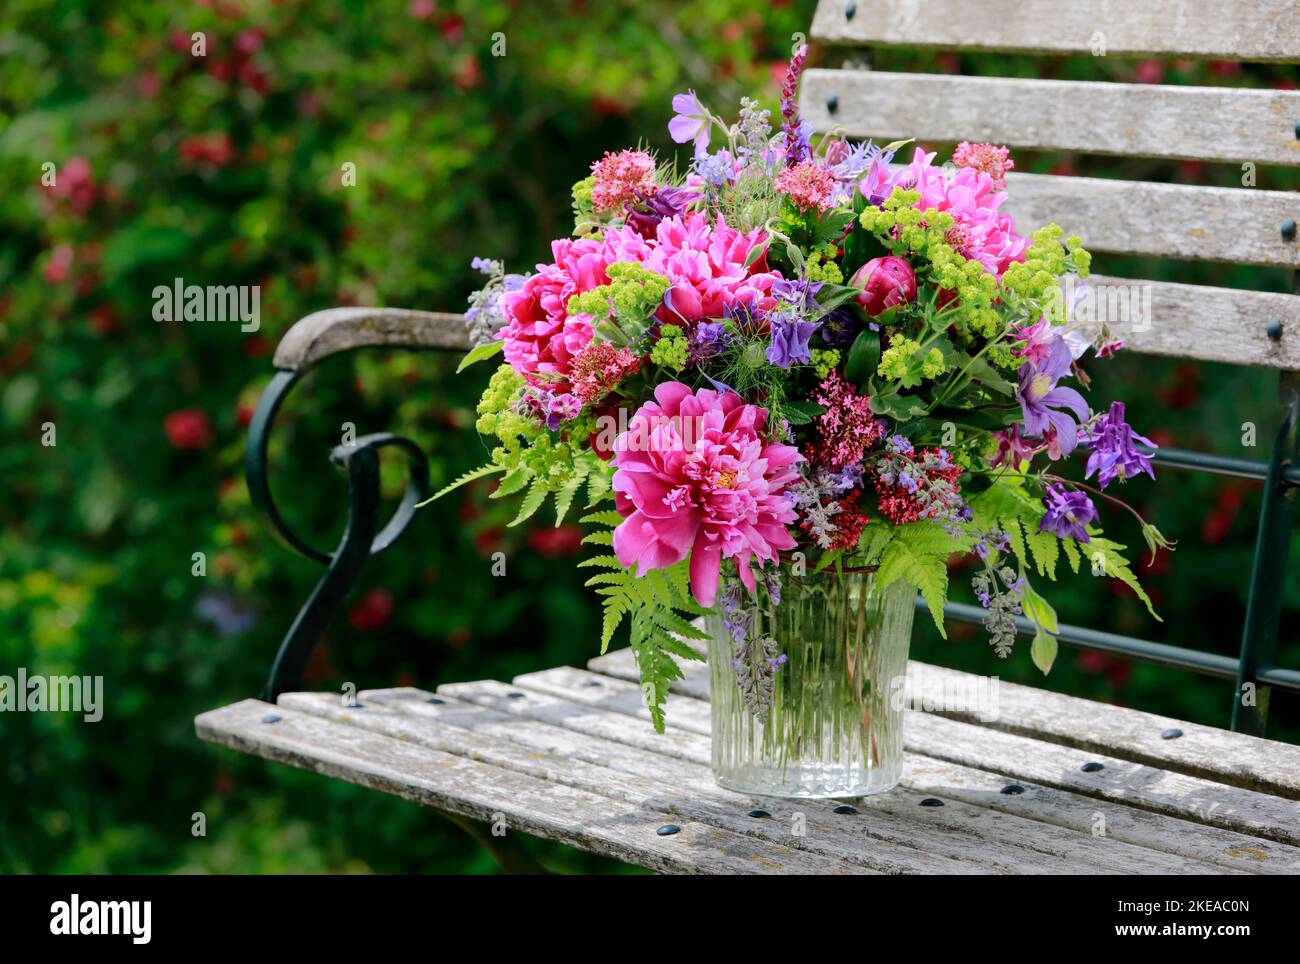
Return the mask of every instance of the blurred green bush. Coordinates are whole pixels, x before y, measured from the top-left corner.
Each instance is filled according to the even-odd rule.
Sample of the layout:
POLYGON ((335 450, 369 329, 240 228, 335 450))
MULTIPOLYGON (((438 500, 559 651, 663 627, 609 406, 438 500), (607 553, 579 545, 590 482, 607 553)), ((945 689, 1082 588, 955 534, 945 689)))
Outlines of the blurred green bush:
MULTIPOLYGON (((503 258, 517 270, 545 257, 549 239, 568 231, 568 188, 601 152, 644 142, 665 149, 669 97, 692 86, 720 109, 749 93, 772 103, 795 34, 809 26, 814 3, 664 2, 241 2, 107 4, 8 0, 0 23, 0 357, 0 672, 103 674, 107 709, 100 724, 54 713, 0 718, 0 761, 10 789, 0 796, 0 872, 141 872, 492 871, 491 861, 456 829, 410 804, 200 745, 190 723, 197 712, 257 693, 277 643, 320 571, 273 539, 249 505, 240 467, 245 430, 280 334, 309 311, 340 304, 384 304, 457 311, 476 282, 471 256, 503 258), (236 323, 155 323, 152 289, 177 277, 198 285, 260 285, 261 330, 244 334, 236 323), (207 815, 207 837, 190 836, 194 813, 207 815), (40 444, 52 422, 57 445, 40 444), (207 575, 192 575, 200 551, 207 575)), ((373 564, 309 669, 313 687, 378 686, 510 675, 589 657, 595 611, 572 564, 577 533, 541 522, 507 531, 508 512, 473 491, 427 510, 406 542, 373 564), (508 556, 506 579, 489 576, 491 553, 508 556)), ((484 375, 451 376, 454 360, 414 354, 364 353, 324 365, 292 396, 273 440, 274 487, 292 526, 327 548, 339 537, 344 483, 325 462, 346 421, 359 433, 394 429, 428 445, 437 483, 482 459, 471 412, 484 375)), ((1181 548, 1145 573, 1168 619, 1156 630, 1125 595, 1084 579, 1055 594, 1063 619, 1234 651, 1258 497, 1238 483, 1172 476, 1140 499, 1181 548)), ((1122 358, 1099 376, 1098 395, 1126 394, 1136 426, 1180 445, 1241 453, 1240 421, 1254 419, 1266 440, 1276 420, 1268 375, 1122 358)), ((1228 685, 1068 652, 1049 685, 1221 725, 1227 718, 1228 685)), ((1168 68, 1171 82, 1276 83, 1269 70, 1023 59, 1015 63, 1054 76, 1119 77, 1168 68)), ((1019 167, 1229 183, 1234 172, 1025 155, 1019 167)), ((1031 680, 1027 658, 996 665, 978 638, 955 629, 949 642, 918 638, 919 657, 1031 680)), ((1004 61, 889 52, 881 65, 924 70, 1008 72, 1004 61)), ((558 847, 537 848, 557 870, 608 870, 612 865, 558 847)), ((1216 268, 1219 284, 1281 288, 1280 276, 1216 268)), ((1281 733, 1295 736, 1296 709, 1279 700, 1281 733)), ((404 467, 385 463, 387 492, 399 494, 404 467)))

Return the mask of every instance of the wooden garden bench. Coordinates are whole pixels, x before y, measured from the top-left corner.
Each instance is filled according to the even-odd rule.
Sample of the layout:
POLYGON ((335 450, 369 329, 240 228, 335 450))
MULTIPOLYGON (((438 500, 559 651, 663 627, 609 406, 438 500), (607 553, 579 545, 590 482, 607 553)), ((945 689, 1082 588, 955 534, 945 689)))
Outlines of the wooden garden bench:
MULTIPOLYGON (((1150 314, 1120 326, 1130 351, 1271 368, 1280 372, 1281 423, 1266 462, 1162 448, 1159 464, 1257 480, 1264 494, 1239 658, 1062 625, 1061 642, 1233 679, 1231 732, 1004 683, 993 721, 945 711, 909 710, 905 728, 906 768, 898 790, 849 804, 747 798, 717 787, 709 772, 707 673, 694 666, 677 686, 665 736, 647 726, 630 650, 593 659, 585 670, 563 667, 492 681, 362 692, 346 706, 337 694, 295 692, 312 648, 370 555, 387 549, 408 526, 429 485, 423 453, 414 442, 382 433, 334 451, 350 482, 350 516, 342 542, 332 553, 313 547, 285 526, 271 496, 266 469, 267 438, 283 398, 309 368, 340 352, 366 347, 464 350, 468 345, 461 316, 390 309, 339 308, 307 316, 286 335, 275 355, 276 372, 250 427, 247 473, 253 499, 292 546, 328 569, 285 637, 263 696, 202 714, 195 723, 203 739, 414 800, 461 819, 488 821, 668 872, 947 873, 1283 873, 1300 871, 1300 748, 1262 739, 1271 688, 1300 691, 1300 672, 1274 664, 1293 517, 1300 388, 1300 295, 1093 277, 1094 290, 1140 288, 1150 314), (409 488, 393 520, 378 526, 378 449, 402 447, 412 461, 409 488)), ((885 73, 865 69, 862 49, 889 45, 1010 52, 1300 62, 1300 0, 1209 0, 1175 5, 1154 0, 822 0, 814 17, 812 40, 850 48, 845 69, 813 69, 804 76, 802 110, 820 131, 837 125, 851 136, 942 143, 966 139, 1029 148, 1256 165, 1300 166, 1300 92, 885 73)), ((1201 260, 1296 269, 1299 201, 1295 193, 1012 173, 1010 208, 1022 225, 1058 221, 1097 253, 1201 260)), ((912 662, 908 674, 919 696, 977 681, 965 674, 912 662)), ((982 611, 951 603, 945 615, 969 621, 982 611)), ((484 843, 511 859, 496 837, 482 833, 484 843)))

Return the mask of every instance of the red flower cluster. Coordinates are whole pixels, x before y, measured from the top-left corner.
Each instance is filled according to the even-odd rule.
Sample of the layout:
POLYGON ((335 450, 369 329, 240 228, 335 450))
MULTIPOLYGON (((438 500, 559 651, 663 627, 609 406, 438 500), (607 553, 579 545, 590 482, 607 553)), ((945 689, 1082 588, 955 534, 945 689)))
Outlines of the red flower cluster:
POLYGON ((628 348, 617 348, 609 343, 592 341, 582 348, 574 359, 570 376, 572 391, 584 404, 592 404, 605 398, 618 384, 622 379, 640 370, 640 359, 628 348))
MULTIPOLYGON (((861 505, 861 489, 853 489, 836 500, 842 507, 841 511, 832 518, 837 531, 826 548, 830 550, 848 550, 856 547, 863 530, 870 521, 870 517, 861 505)), ((806 520, 800 523, 805 532, 812 533, 811 521, 806 520)))
POLYGON ((959 466, 951 464, 948 468, 926 467, 926 463, 934 463, 940 454, 939 448, 926 448, 911 456, 894 453, 883 458, 893 462, 893 473, 877 473, 874 482, 879 497, 878 506, 882 515, 895 525, 903 525, 934 514, 946 507, 939 493, 956 491, 958 479, 964 470, 959 466), (923 492, 930 501, 924 502, 917 496, 923 492), (894 477, 893 485, 885 480, 894 477), (911 484, 904 482, 904 477, 910 480, 911 484))

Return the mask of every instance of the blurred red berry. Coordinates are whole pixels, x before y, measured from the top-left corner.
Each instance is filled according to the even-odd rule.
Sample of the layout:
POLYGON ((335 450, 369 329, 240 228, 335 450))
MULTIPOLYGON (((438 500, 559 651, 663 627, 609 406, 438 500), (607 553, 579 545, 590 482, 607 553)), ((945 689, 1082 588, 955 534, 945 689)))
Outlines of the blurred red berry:
POLYGON ((584 531, 577 526, 564 525, 556 527, 552 526, 531 530, 526 538, 530 547, 540 555, 550 558, 576 555, 580 550, 584 531))
POLYGON ((1159 84, 1164 80, 1165 67, 1159 60, 1146 59, 1138 62, 1135 72, 1135 82, 1146 84, 1159 84))
POLYGON ((71 244, 59 243, 52 251, 49 259, 44 266, 42 273, 46 281, 53 284, 57 284, 66 280, 70 274, 74 258, 74 250, 71 244))
POLYGON ((374 588, 366 592, 363 596, 349 611, 347 615, 348 622, 355 630, 368 632, 383 629, 388 623, 394 610, 394 601, 390 592, 382 588, 374 588))
POLYGON ((192 408, 171 412, 164 417, 164 429, 167 439, 174 448, 182 450, 199 450, 207 448, 212 443, 212 429, 206 413, 200 409, 192 408))

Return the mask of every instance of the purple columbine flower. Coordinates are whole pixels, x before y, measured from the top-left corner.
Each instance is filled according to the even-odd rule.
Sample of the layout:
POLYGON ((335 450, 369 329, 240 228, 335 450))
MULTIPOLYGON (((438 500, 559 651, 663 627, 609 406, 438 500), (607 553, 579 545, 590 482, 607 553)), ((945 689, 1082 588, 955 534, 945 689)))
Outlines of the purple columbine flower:
POLYGON ((1020 369, 1016 397, 1022 407, 1025 434, 1033 436, 1041 435, 1047 443, 1050 458, 1058 459, 1070 453, 1077 446, 1078 424, 1064 409, 1072 411, 1080 421, 1086 420, 1090 414, 1086 402, 1078 392, 1068 387, 1058 387, 1057 383, 1069 370, 1073 360, 1070 349, 1064 339, 1058 338, 1052 343, 1049 356, 1039 364, 1025 364, 1020 369))
POLYGON ((799 316, 787 313, 778 313, 770 318, 771 343, 766 353, 767 360, 772 364, 784 369, 790 368, 792 364, 811 364, 809 340, 818 327, 820 323, 803 320, 799 316))
POLYGON ((1060 538, 1072 537, 1083 544, 1091 541, 1085 527, 1097 518, 1097 510, 1086 493, 1068 490, 1058 482, 1048 485, 1043 501, 1046 513, 1040 525, 1040 532, 1052 532, 1060 538))
POLYGON ((1157 447, 1151 440, 1139 435, 1125 422, 1125 404, 1115 400, 1107 413, 1101 415, 1090 427, 1086 425, 1080 435, 1093 447, 1086 466, 1085 478, 1090 478, 1096 472, 1099 486, 1104 489, 1116 477, 1122 482, 1131 476, 1144 472, 1154 479, 1155 475, 1149 456, 1137 450, 1135 443, 1140 443, 1153 449, 1157 447))
POLYGON ((675 113, 668 123, 668 130, 673 140, 677 143, 695 142, 696 153, 700 154, 707 149, 710 137, 710 120, 707 112, 692 89, 686 93, 675 95, 672 100, 672 107, 675 113))

